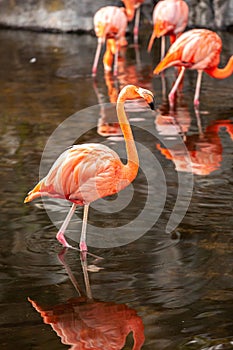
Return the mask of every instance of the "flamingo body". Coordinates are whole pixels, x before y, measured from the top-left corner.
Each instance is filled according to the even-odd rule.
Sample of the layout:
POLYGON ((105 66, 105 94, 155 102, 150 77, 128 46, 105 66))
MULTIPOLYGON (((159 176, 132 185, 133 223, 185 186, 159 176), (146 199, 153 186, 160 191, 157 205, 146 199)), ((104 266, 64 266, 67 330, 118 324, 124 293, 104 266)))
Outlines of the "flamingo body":
POLYGON ((222 47, 222 42, 220 37, 215 32, 205 29, 193 29, 184 33, 172 44, 163 60, 160 62, 154 70, 154 74, 158 74, 164 70, 172 66, 177 66, 182 68, 175 84, 169 95, 170 102, 174 101, 174 95, 186 69, 194 69, 198 70, 198 77, 194 100, 195 105, 199 105, 199 98, 202 72, 204 71, 211 76, 215 78, 222 79, 230 76, 233 72, 233 56, 231 56, 225 68, 217 68, 220 61, 220 55, 222 47))
MULTIPOLYGON (((128 21, 125 12, 124 8, 119 8, 115 6, 106 6, 101 8, 95 13, 93 21, 94 21, 94 27, 95 33, 98 39, 98 43, 97 47, 94 61, 92 69, 92 73, 95 77, 97 70, 97 68, 102 46, 105 42, 105 41, 109 39, 113 39, 116 43, 116 49, 114 50, 115 62, 115 68, 114 73, 116 74, 117 65, 117 61, 118 57, 117 57, 120 44, 124 39, 128 21)), ((111 69, 110 65, 106 66, 104 64, 105 70, 109 70, 111 69)))
POLYGON ((75 145, 63 152, 54 163, 47 175, 28 194, 24 202, 29 202, 36 198, 43 196, 65 199, 73 203, 71 208, 56 237, 64 247, 71 247, 67 242, 64 236, 64 233, 75 210, 77 205, 84 205, 84 211, 83 224, 80 241, 80 251, 87 251, 86 240, 86 232, 88 208, 90 203, 100 198, 119 192, 133 181, 137 174, 139 166, 139 161, 136 147, 131 128, 124 110, 124 102, 128 99, 136 99, 143 98, 153 109, 153 94, 148 90, 132 85, 127 85, 120 91, 117 102, 117 114, 120 126, 125 140, 127 157, 127 163, 123 164, 116 152, 104 145, 91 143, 92 144, 75 145))
POLYGON ((135 177, 137 173, 137 166, 135 166, 135 170, 127 174, 124 165, 121 161, 117 153, 108 147, 102 144, 91 143, 83 145, 75 145, 68 149, 60 155, 51 168, 46 177, 41 180, 36 190, 29 194, 30 200, 43 196, 47 196, 57 198, 66 199, 78 205, 84 205, 92 202, 98 199, 115 193, 126 187, 135 177))
MULTIPOLYGON (((150 51, 154 42, 155 38, 159 38, 166 35, 170 35, 171 42, 174 42, 178 34, 182 33, 187 26, 189 10, 187 3, 183 0, 163 0, 158 2, 154 8, 152 18, 154 27, 153 30, 148 47, 148 51, 150 51)), ((161 57, 165 56, 164 55, 163 48, 161 48, 161 57)))

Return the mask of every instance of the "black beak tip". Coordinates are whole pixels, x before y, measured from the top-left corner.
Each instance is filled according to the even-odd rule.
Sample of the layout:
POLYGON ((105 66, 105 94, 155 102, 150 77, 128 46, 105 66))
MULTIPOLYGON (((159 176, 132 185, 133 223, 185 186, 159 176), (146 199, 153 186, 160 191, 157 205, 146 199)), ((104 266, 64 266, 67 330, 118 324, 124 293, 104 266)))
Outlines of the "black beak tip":
POLYGON ((151 110, 155 110, 155 106, 154 102, 150 102, 149 105, 151 109, 151 110))

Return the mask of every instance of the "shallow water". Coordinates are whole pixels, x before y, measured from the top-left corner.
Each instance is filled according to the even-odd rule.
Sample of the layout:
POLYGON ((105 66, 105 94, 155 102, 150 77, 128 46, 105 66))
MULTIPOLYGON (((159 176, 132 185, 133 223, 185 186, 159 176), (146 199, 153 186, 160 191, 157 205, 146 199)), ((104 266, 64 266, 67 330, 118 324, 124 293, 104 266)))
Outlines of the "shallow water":
MULTIPOLYGON (((24 31, 1 30, 0 85, 1 117, 0 121, 1 185, 0 271, 1 283, 0 349, 15 349, 15 345, 23 349, 66 349, 76 342, 77 349, 132 349, 133 337, 131 331, 135 332, 139 348, 166 350, 183 349, 233 349, 233 277, 232 270, 233 220, 232 216, 233 198, 232 168, 233 152, 233 108, 232 99, 233 77, 220 81, 204 75, 202 87, 200 111, 195 113, 192 102, 197 72, 187 71, 175 112, 169 112, 167 101, 163 98, 161 77, 153 77, 152 71, 158 61, 160 43, 156 43, 150 55, 145 51, 150 32, 145 28, 141 35, 139 52, 131 45, 125 50, 124 57, 120 63, 118 80, 108 76, 104 77, 101 63, 96 81, 92 79, 90 72, 97 39, 88 35, 32 33, 24 31), (77 251, 68 251, 65 258, 79 285, 82 295, 75 289, 58 255, 62 248, 54 237, 68 210, 68 202, 57 200, 40 200, 23 205, 24 196, 46 172, 59 154, 70 144, 85 142, 102 142, 116 150, 124 160, 125 152, 120 130, 116 123, 115 104, 118 91, 125 83, 133 83, 150 89, 156 94, 156 111, 152 112, 141 103, 127 103, 126 110, 132 125, 139 153, 141 168, 135 183, 117 196, 98 201, 92 205, 88 225, 88 242, 91 252, 105 258, 98 262, 88 256, 90 286, 95 302, 86 302, 82 264, 77 251), (92 343, 92 347, 80 347, 80 341, 92 343), (37 303, 37 311, 31 305, 28 298, 37 303)), ((78 209, 66 235, 76 243, 81 228, 82 210, 78 209)), ((233 33, 220 33, 223 43, 222 66, 233 52, 233 33)), ((165 75, 168 92, 174 79, 174 69, 170 68, 165 75)))

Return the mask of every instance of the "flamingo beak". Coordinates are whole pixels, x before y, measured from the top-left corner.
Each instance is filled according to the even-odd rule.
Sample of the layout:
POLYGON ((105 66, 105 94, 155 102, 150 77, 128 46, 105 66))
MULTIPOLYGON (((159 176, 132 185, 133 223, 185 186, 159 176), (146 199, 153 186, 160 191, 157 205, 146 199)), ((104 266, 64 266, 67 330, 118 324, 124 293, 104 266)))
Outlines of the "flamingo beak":
POLYGON ((147 104, 150 106, 151 110, 155 110, 155 106, 154 101, 147 104))

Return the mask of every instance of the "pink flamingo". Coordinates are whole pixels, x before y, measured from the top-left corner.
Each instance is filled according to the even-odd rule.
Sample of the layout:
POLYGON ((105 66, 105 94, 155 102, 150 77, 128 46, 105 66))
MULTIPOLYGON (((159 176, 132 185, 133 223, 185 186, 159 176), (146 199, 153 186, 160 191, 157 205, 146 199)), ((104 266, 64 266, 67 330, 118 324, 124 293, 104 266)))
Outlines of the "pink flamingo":
POLYGON ((218 65, 220 61, 220 55, 222 47, 222 42, 220 37, 215 32, 205 29, 193 29, 184 33, 172 44, 163 60, 157 65, 153 72, 154 74, 158 74, 164 70, 172 66, 182 67, 174 85, 169 94, 169 100, 171 105, 173 105, 176 91, 184 75, 185 69, 196 69, 198 72, 197 80, 194 98, 194 105, 199 106, 199 99, 202 75, 203 71, 205 72, 213 78, 222 79, 229 77, 233 72, 233 54, 230 58, 227 64, 224 68, 219 68, 218 65))
POLYGON ((126 14, 129 22, 131 22, 135 17, 133 33, 134 35, 134 44, 137 45, 138 43, 139 30, 140 14, 140 10, 141 4, 146 0, 122 0, 126 8, 126 14))
MULTIPOLYGON (((115 57, 114 64, 114 75, 117 75, 117 66, 118 54, 122 39, 124 39, 128 21, 125 13, 125 9, 114 6, 107 6, 101 8, 95 13, 94 18, 94 28, 98 41, 94 60, 92 68, 92 75, 95 76, 97 72, 98 63, 101 51, 102 45, 109 39, 113 39, 115 43, 114 56, 115 57)), ((107 70, 111 69, 110 65, 109 67, 105 66, 106 71, 107 70)))
POLYGON ((160 0, 155 6, 153 12, 153 22, 154 26, 152 34, 149 43, 148 48, 148 52, 150 52, 155 38, 161 38, 161 60, 165 54, 165 35, 169 35, 171 44, 175 41, 178 36, 183 32, 187 25, 188 19, 189 9, 187 3, 183 0, 160 0))
POLYGON ((26 203, 42 196, 65 199, 72 202, 72 206, 56 237, 63 246, 72 248, 65 239, 64 234, 77 205, 84 206, 83 223, 80 241, 80 248, 81 252, 87 251, 86 238, 86 234, 88 211, 90 203, 100 198, 117 193, 131 183, 135 178, 137 174, 139 166, 139 161, 136 146, 130 125, 124 109, 124 101, 129 100, 142 98, 153 108, 153 95, 151 91, 132 85, 126 85, 120 92, 117 101, 117 114, 119 123, 125 140, 128 161, 124 165, 116 152, 102 144, 89 143, 89 144, 74 145, 60 155, 53 165, 49 172, 28 194, 24 201, 26 203))

